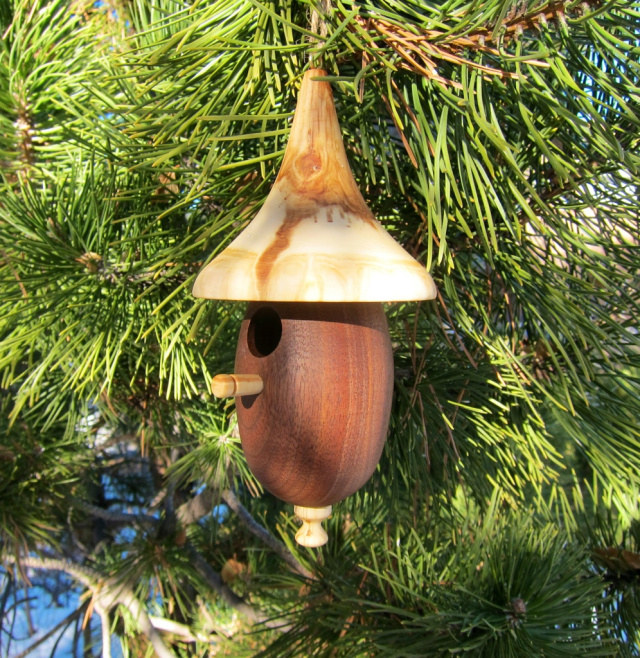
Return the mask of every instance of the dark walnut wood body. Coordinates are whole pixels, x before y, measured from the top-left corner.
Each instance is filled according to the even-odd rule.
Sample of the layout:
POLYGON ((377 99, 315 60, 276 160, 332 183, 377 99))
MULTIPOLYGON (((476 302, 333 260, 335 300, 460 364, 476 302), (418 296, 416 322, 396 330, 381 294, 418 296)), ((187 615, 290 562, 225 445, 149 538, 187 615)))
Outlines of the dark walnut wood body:
POLYGON ((264 388, 261 394, 236 398, 241 444, 252 472, 268 491, 284 501, 305 507, 320 507, 332 504, 352 494, 368 480, 377 465, 385 442, 389 419, 393 385, 393 359, 386 319, 381 303, 282 303, 251 303, 241 327, 234 371, 240 374, 258 374, 263 378, 264 388))

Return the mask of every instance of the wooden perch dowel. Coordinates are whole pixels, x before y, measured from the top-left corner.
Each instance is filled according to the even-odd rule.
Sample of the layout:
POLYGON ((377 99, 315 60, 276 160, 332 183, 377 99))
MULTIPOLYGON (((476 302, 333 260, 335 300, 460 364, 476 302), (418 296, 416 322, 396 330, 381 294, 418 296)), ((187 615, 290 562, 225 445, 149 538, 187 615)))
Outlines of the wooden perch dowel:
POLYGON ((212 379, 211 386, 211 390, 213 395, 218 398, 223 398, 256 395, 262 392, 263 388, 263 380, 258 374, 219 374, 212 379))

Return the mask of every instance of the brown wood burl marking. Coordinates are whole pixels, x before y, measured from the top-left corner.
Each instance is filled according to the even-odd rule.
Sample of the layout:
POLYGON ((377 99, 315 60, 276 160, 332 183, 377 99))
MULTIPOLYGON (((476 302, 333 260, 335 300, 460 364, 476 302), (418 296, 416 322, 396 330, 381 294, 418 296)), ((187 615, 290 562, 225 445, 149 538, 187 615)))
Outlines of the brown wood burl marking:
POLYGON ((264 389, 259 395, 242 397, 236 400, 242 446, 251 470, 265 488, 282 500, 301 506, 320 507, 335 503, 356 491, 369 479, 379 461, 388 428, 393 385, 393 363, 391 345, 382 305, 377 303, 252 303, 241 326, 235 366, 235 372, 257 374, 263 379, 264 389))

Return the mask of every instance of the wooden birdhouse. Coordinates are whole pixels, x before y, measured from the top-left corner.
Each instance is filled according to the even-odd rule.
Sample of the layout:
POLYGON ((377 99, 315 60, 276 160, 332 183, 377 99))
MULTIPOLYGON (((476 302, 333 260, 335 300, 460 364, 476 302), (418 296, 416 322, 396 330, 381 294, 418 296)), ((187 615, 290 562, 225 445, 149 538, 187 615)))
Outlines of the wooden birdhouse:
POLYGON ((293 505, 303 524, 295 539, 304 546, 321 546, 328 538, 318 521, 329 516, 332 505, 358 490, 371 477, 380 457, 387 433, 393 388, 392 350, 382 303, 435 298, 436 288, 429 274, 385 230, 369 210, 353 178, 345 152, 329 82, 315 79, 327 75, 320 69, 310 69, 304 75, 288 143, 279 174, 262 208, 242 233, 198 274, 192 293, 197 297, 250 301, 238 341, 234 374, 215 376, 211 391, 219 397, 235 396, 240 436, 250 470, 269 492, 293 505))

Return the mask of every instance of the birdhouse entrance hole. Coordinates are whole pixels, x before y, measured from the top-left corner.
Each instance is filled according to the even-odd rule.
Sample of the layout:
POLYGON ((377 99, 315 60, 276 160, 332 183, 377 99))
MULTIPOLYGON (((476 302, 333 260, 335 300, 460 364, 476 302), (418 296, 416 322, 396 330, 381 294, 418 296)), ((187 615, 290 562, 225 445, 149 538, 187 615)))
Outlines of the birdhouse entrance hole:
POLYGON ((282 323, 279 314, 271 307, 266 306, 258 309, 252 317, 249 325, 247 339, 250 352, 256 357, 265 357, 272 353, 277 347, 282 336, 282 323))

